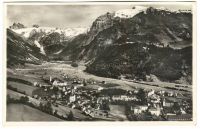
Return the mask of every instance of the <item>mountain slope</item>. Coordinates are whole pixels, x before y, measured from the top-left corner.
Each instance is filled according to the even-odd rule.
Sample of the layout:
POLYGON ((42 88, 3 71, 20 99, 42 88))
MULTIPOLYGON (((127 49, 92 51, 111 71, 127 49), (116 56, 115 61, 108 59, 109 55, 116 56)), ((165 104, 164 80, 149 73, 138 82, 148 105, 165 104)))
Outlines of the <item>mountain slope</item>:
MULTIPOLYGON (((120 77, 122 75, 129 79, 139 79, 146 80, 146 75, 152 74, 157 76, 160 80, 173 82, 180 79, 182 77, 186 77, 184 79, 191 78, 192 72, 192 47, 188 47, 183 49, 177 50, 170 48, 162 48, 156 47, 152 45, 145 45, 136 43, 134 44, 127 44, 112 46, 105 48, 102 53, 106 53, 100 55, 90 64, 88 66, 86 70, 90 73, 95 74, 101 76, 116 78, 120 77)), ((191 83, 192 80, 188 80, 188 83, 191 83)))
MULTIPOLYGON (((80 45, 75 48, 80 49, 81 46, 83 49, 80 55, 76 55, 79 60, 80 56, 85 55, 84 59, 87 59, 89 55, 94 55, 95 58, 97 50, 93 50, 100 48, 97 46, 103 46, 120 44, 129 43, 136 43, 136 42, 148 44, 153 44, 159 47, 166 47, 168 46, 175 49, 179 49, 193 45, 192 44, 192 13, 181 13, 171 12, 163 10, 158 10, 153 8, 149 8, 144 11, 134 15, 133 17, 128 18, 124 18, 116 17, 116 14, 108 13, 99 17, 94 21, 92 26, 87 34, 84 39, 80 41, 80 45)), ((61 55, 65 55, 63 54, 61 53, 61 55)))
POLYGON ((48 55, 46 56, 51 56, 54 54, 55 54, 62 50, 60 49, 67 45, 68 41, 72 40, 75 37, 80 34, 85 33, 87 32, 87 28, 72 28, 62 29, 47 27, 42 27, 36 26, 38 27, 25 28, 17 29, 13 29, 14 33, 15 32, 26 39, 32 44, 30 45, 36 46, 39 48, 40 48, 41 53, 45 55, 46 54, 48 55), (52 48, 56 48, 57 49, 52 49, 52 48))
POLYGON ((125 75, 129 78, 134 79, 141 79, 145 80, 147 75, 153 74, 157 76, 159 79, 167 81, 178 81, 181 77, 186 79, 188 83, 191 83, 192 60, 192 14, 187 12, 174 12, 166 10, 151 8, 152 7, 138 11, 132 15, 128 13, 130 15, 124 14, 108 13, 97 18, 93 23, 87 35, 81 35, 72 40, 72 44, 79 44, 72 47, 67 47, 60 54, 60 56, 75 60, 82 60, 88 63, 88 66, 86 71, 101 76, 112 77, 117 78, 121 75, 125 75))
POLYGON ((148 8, 146 7, 137 6, 130 9, 120 10, 113 13, 107 13, 98 17, 93 23, 89 31, 81 31, 71 30, 44 28, 37 26, 31 29, 29 28, 15 29, 13 30, 19 34, 14 33, 12 30, 8 30, 8 64, 10 65, 23 63, 28 61, 34 63, 46 58, 47 57, 51 60, 61 60, 84 61, 87 65, 86 71, 100 76, 116 78, 124 77, 129 79, 144 80, 148 80, 149 76, 157 77, 157 80, 192 84, 192 13, 189 11, 172 11, 165 9, 148 8), (15 60, 14 64, 11 60, 15 60))
POLYGON ((32 63, 37 64, 41 62, 42 60, 46 60, 48 58, 44 56, 44 55, 40 53, 40 49, 34 46, 30 45, 30 42, 23 38, 19 35, 11 30, 12 29, 7 29, 7 66, 10 67, 17 66, 17 65, 21 66, 25 64, 23 63, 29 62, 27 63, 32 63))

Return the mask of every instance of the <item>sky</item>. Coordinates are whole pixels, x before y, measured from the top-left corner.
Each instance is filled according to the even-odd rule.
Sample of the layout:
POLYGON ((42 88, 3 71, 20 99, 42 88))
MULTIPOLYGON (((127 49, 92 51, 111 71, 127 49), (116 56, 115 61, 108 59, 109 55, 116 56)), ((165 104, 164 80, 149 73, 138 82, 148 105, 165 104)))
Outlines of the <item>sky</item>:
MULTIPOLYGON (((78 4, 80 5, 7 5, 7 25, 9 26, 13 24, 14 22, 18 23, 18 22, 23 24, 28 27, 30 27, 34 24, 45 27, 56 27, 60 28, 79 27, 89 27, 91 26, 93 21, 99 16, 106 13, 107 12, 113 12, 122 9, 131 9, 136 4, 106 4, 86 5, 82 5, 78 4)), ((169 9, 191 9, 191 5, 147 5, 149 6, 162 7, 160 6, 165 7, 169 9)))

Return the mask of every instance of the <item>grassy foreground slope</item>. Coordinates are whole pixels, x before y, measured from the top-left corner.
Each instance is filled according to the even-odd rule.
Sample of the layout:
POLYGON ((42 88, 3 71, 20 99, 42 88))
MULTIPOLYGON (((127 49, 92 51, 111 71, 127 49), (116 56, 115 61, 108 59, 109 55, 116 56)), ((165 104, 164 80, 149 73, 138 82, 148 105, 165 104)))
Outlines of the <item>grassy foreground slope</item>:
POLYGON ((55 117, 47 114, 43 112, 38 110, 38 109, 33 108, 26 105, 20 104, 8 104, 7 109, 7 116, 6 120, 9 121, 31 121, 29 122, 34 121, 61 121, 61 119, 55 117))

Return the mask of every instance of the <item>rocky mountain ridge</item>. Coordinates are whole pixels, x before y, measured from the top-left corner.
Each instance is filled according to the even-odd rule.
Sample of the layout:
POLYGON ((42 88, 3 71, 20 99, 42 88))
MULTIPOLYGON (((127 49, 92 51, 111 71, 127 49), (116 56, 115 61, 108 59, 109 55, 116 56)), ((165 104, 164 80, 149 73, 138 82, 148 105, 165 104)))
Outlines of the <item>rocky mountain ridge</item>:
POLYGON ((173 12, 150 7, 145 10, 133 15, 133 17, 115 17, 116 15, 112 13, 107 13, 99 17, 94 21, 90 30, 86 35, 79 36, 70 43, 63 51, 60 55, 65 58, 67 54, 67 59, 83 61, 87 62, 87 72, 95 74, 100 76, 117 78, 122 75, 124 75, 130 79, 139 79, 146 80, 146 76, 153 74, 157 76, 160 80, 167 81, 177 81, 181 78, 187 80, 186 82, 191 83, 192 67, 192 14, 189 12, 173 12), (183 66, 183 62, 185 62, 183 66))

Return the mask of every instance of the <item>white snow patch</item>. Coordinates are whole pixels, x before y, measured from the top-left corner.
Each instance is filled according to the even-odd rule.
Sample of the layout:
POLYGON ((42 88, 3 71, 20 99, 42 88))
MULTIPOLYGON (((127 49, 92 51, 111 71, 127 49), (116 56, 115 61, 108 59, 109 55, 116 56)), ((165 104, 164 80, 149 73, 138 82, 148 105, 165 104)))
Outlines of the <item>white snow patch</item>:
POLYGON ((115 13, 114 17, 126 18, 130 18, 143 11, 146 12, 146 11, 148 7, 140 6, 135 6, 134 8, 130 9, 125 9, 117 11, 115 13))
POLYGON ((33 59, 28 58, 28 60, 32 60, 32 59, 36 60, 40 60, 31 54, 28 55, 33 59))
POLYGON ((34 43, 39 49, 40 47, 40 52, 41 54, 46 55, 46 54, 42 45, 39 44, 38 41, 35 40, 34 43))
POLYGON ((26 38, 28 38, 30 36, 31 32, 35 31, 39 33, 40 32, 44 32, 45 34, 49 34, 54 32, 58 32, 60 34, 64 34, 64 36, 69 37, 73 37, 83 33, 86 33, 88 30, 88 28, 71 28, 61 29, 57 28, 45 27, 40 27, 36 28, 32 27, 30 28, 26 28, 18 29, 14 30, 16 29, 11 29, 15 32, 25 37, 26 38))
POLYGON ((40 47, 42 46, 38 43, 39 42, 35 40, 34 43, 39 49, 40 47))
MULTIPOLYGON (((46 35, 50 34, 51 33, 56 32, 60 34, 62 34, 67 38, 73 38, 73 37, 78 35, 80 34, 87 33, 89 29, 87 28, 80 28, 82 27, 76 28, 71 28, 61 29, 57 28, 45 27, 40 27, 36 28, 32 27, 30 28, 14 29, 12 29, 13 31, 22 36, 26 38, 29 38, 32 32, 33 34, 34 32, 34 31, 38 33, 42 32, 43 33, 46 35)), ((40 53, 44 54, 44 55, 46 54, 42 45, 41 46, 37 40, 35 40, 34 43, 39 49, 40 47, 40 53)), ((44 36, 43 34, 42 36, 44 36)))
MULTIPOLYGON (((141 12, 144 12, 146 15, 146 10, 150 7, 140 6, 136 6, 131 9, 123 9, 115 12, 114 18, 115 17, 126 18, 130 18, 135 16, 137 14, 141 12)), ((178 9, 180 10, 176 9, 168 9, 164 7, 157 7, 159 8, 154 8, 158 10, 163 10, 165 11, 177 13, 188 12, 193 12, 190 10, 182 10, 178 9)))
POLYGON ((40 48, 40 53, 44 55, 46 55, 46 54, 42 45, 40 48))
POLYGON ((135 42, 128 42, 128 41, 125 43, 129 44, 133 44, 135 42))
POLYGON ((187 13, 191 13, 193 12, 189 9, 183 9, 185 10, 177 9, 173 8, 175 9, 170 8, 172 9, 168 9, 165 7, 160 7, 155 9, 160 10, 164 10, 170 12, 179 13, 183 13, 183 12, 187 13))
POLYGON ((53 54, 57 54, 56 55, 61 53, 62 51, 62 49, 57 52, 53 54))

